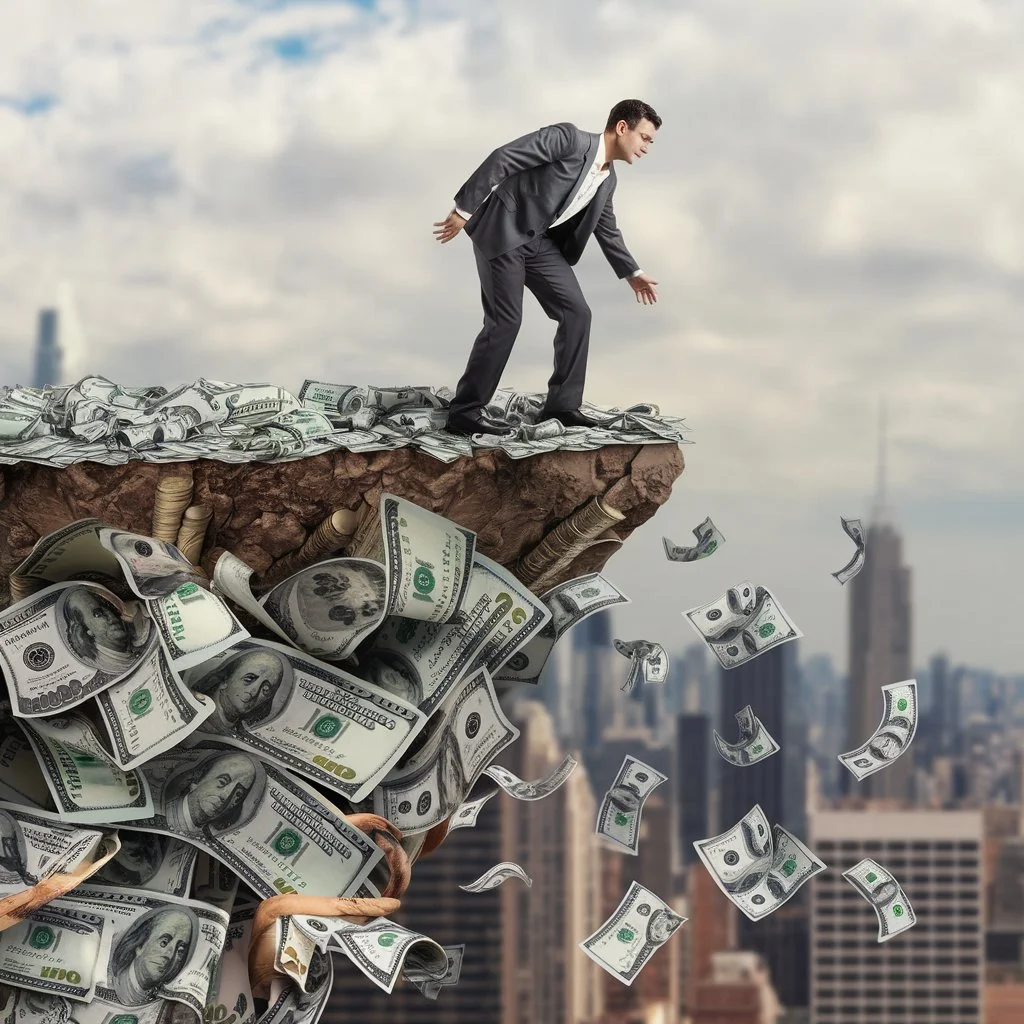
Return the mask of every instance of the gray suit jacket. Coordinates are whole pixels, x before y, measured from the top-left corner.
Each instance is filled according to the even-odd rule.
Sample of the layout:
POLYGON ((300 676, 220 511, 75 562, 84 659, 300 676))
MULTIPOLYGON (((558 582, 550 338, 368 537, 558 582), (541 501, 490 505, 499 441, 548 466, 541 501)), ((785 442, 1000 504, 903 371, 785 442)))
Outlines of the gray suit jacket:
MULTIPOLYGON (((548 228, 572 200, 596 158, 600 133, 584 132, 568 121, 543 127, 494 150, 455 195, 456 206, 472 214, 464 230, 488 260, 518 247, 548 228)), ((576 265, 591 234, 596 236, 601 249, 619 279, 625 278, 640 268, 625 245, 615 219, 612 198, 616 185, 614 164, 590 202, 574 216, 550 232, 569 264, 576 265)))

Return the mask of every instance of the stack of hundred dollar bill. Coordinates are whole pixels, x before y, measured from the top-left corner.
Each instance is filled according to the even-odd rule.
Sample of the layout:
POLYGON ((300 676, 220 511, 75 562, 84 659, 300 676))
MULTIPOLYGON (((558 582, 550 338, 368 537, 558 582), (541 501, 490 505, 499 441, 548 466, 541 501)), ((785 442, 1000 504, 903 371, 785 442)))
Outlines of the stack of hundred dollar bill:
MULTIPOLYGON (((358 970, 389 993, 401 976, 431 998, 458 981, 463 953, 380 916, 361 926, 313 915, 278 918, 275 980, 266 999, 254 998, 247 969, 250 936, 258 903, 274 895, 379 896, 390 878, 383 850, 349 818, 372 810, 399 828, 406 853, 414 861, 430 829, 449 819, 472 825, 470 790, 486 770, 516 799, 536 799, 556 789, 571 767, 541 787, 516 779, 491 761, 519 736, 501 708, 501 695, 538 677, 556 640, 583 617, 628 599, 597 572, 569 581, 538 597, 499 564, 477 551, 475 533, 393 494, 380 498, 381 558, 331 557, 296 573, 257 598, 251 585, 252 568, 228 552, 219 557, 210 582, 173 544, 92 518, 74 522, 40 539, 12 576, 21 599, 0 611, 0 667, 7 690, 0 711, 0 996, 9 1019, 108 1024, 115 1018, 152 1022, 169 1013, 184 1022, 234 1019, 240 1024, 313 1024, 323 1010, 336 969, 358 970), (262 626, 258 637, 241 625, 240 609, 262 626), (27 894, 49 893, 29 906, 27 894)), ((677 918, 659 923, 653 938, 664 942, 677 918)))
POLYGON ((202 378, 171 390, 163 387, 124 388, 101 376, 90 375, 69 386, 36 388, 21 386, 0 388, 0 463, 32 462, 61 467, 85 460, 112 465, 134 460, 170 462, 207 458, 228 462, 287 461, 342 448, 355 452, 380 451, 412 446, 448 463, 480 446, 499 447, 514 459, 554 450, 590 450, 613 444, 693 443, 683 435, 689 429, 682 418, 664 415, 651 403, 605 410, 585 402, 583 409, 600 423, 599 427, 567 429, 555 419, 537 422, 546 395, 502 389, 496 392, 487 411, 505 416, 516 428, 505 437, 479 435, 473 440, 444 431, 452 391, 424 386, 378 387, 304 381, 297 396, 276 385, 221 382, 202 378))

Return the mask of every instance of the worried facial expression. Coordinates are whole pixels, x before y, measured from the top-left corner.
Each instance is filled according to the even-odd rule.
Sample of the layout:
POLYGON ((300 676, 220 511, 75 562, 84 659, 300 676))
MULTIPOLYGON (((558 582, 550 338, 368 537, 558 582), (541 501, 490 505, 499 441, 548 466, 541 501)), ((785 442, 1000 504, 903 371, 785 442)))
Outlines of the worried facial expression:
POLYGON ((72 591, 67 600, 69 607, 80 615, 88 632, 100 646, 121 651, 127 650, 129 637, 127 625, 122 619, 117 608, 100 595, 85 589, 72 591))
POLYGON ((627 122, 623 120, 619 121, 616 127, 616 142, 619 153, 624 160, 630 164, 647 154, 650 146, 654 143, 657 130, 651 121, 645 118, 641 118, 636 128, 630 129, 627 122))
POLYGON ((170 910, 156 917, 149 935, 135 950, 136 975, 147 988, 156 987, 168 979, 185 957, 192 938, 192 922, 187 915, 177 910, 170 910))
POLYGON ((244 753, 232 753, 218 757, 208 765, 204 774, 191 788, 187 796, 189 811, 193 821, 198 825, 204 825, 218 818, 226 811, 240 804, 248 794, 256 778, 256 771, 252 759, 244 753))
POLYGON ((233 666, 227 681, 219 688, 215 698, 228 720, 235 721, 242 718, 252 709, 265 705, 274 695, 280 686, 283 676, 282 663, 273 654, 263 651, 252 651, 241 656, 233 666))

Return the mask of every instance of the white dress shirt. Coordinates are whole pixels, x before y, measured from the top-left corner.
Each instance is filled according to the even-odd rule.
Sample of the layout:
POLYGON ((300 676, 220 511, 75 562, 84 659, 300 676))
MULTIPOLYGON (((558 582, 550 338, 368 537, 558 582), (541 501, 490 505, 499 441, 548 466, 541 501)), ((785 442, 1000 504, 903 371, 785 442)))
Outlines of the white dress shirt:
MULTIPOLYGON (((605 167, 605 139, 603 132, 599 137, 595 160, 576 194, 564 212, 548 227, 554 227, 568 220, 585 207, 593 198, 601 184, 608 175, 610 166, 605 167)), ((456 213, 465 220, 469 220, 471 215, 455 206, 456 213)), ((643 273, 642 269, 638 269, 628 277, 634 277, 643 273)), ((497 188, 498 184, 491 187, 491 193, 497 188)), ((490 198, 489 194, 485 200, 490 198)))

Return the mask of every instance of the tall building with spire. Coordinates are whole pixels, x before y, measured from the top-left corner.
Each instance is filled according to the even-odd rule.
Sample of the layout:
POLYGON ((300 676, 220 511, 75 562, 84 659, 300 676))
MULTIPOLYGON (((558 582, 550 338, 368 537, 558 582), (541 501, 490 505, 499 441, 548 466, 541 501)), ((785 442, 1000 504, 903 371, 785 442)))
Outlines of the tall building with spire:
MULTIPOLYGON (((850 581, 849 632, 848 734, 845 749, 850 750, 862 745, 878 727, 882 709, 881 687, 912 678, 912 632, 911 571, 903 564, 902 539, 893 522, 886 494, 886 411, 884 401, 881 408, 876 500, 865 536, 865 562, 862 570, 850 581)), ((865 797, 901 799, 910 798, 913 773, 913 756, 908 754, 858 783, 846 770, 840 776, 845 792, 865 797)))
POLYGON ((35 363, 32 381, 34 387, 39 388, 60 383, 62 374, 62 353, 59 341, 59 314, 56 308, 43 308, 39 313, 35 351, 35 363))

